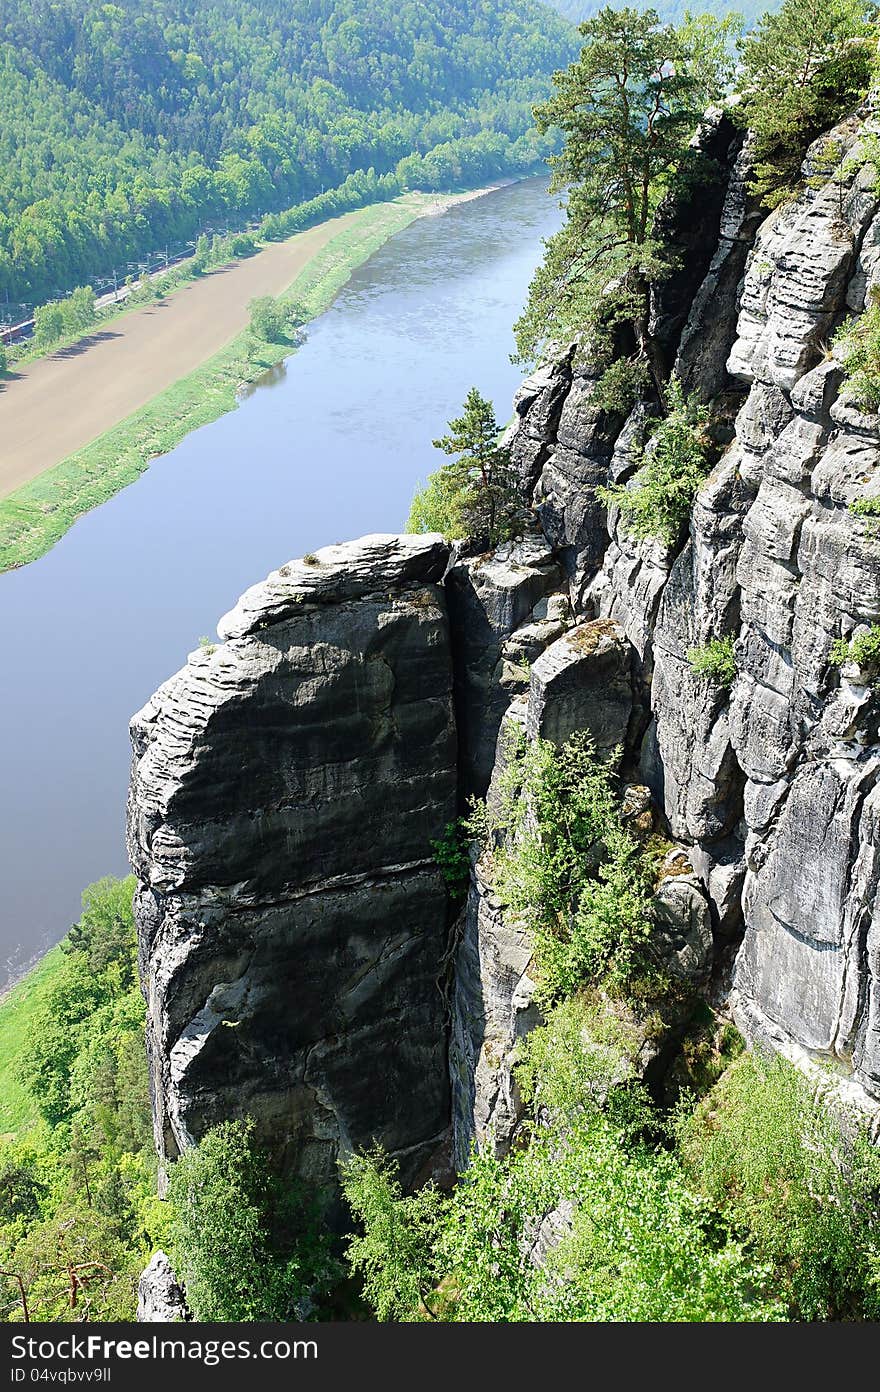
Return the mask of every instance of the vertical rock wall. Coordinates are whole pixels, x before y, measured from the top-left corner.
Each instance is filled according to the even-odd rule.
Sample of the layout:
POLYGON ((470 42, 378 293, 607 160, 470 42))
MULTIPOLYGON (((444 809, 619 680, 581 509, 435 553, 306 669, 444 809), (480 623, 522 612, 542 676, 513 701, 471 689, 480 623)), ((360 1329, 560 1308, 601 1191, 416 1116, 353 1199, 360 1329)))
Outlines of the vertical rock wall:
MULTIPOLYGON (((491 788, 507 758, 499 729, 504 713, 532 739, 591 729, 605 754, 622 743, 630 773, 639 765, 663 825, 684 851, 670 874, 663 919, 683 971, 703 982, 714 960, 735 956, 731 1005, 744 1033, 805 1063, 830 1062, 853 1099, 880 1114, 880 704, 870 673, 829 663, 832 643, 880 620, 880 527, 848 510, 855 498, 880 495, 880 424, 849 401, 830 342, 846 314, 858 314, 880 279, 880 200, 859 148, 865 120, 852 118, 832 133, 843 162, 829 180, 809 156, 803 191, 760 223, 746 191, 748 155, 722 126, 707 134, 725 176, 700 205, 700 253, 654 302, 663 351, 687 390, 709 406, 719 461, 695 501, 687 537, 677 548, 633 538, 596 488, 634 479, 653 413, 648 403, 624 420, 592 406, 596 376, 571 347, 523 383, 506 440, 543 532, 491 556, 450 556, 438 538, 367 538, 284 568, 248 593, 220 627, 223 646, 196 654, 135 719, 130 835, 149 1022, 158 1147, 172 1157, 221 1117, 250 1113, 288 1168, 327 1182, 341 1150, 379 1138, 413 1177, 454 1115, 457 1163, 465 1164, 471 1137, 509 1145, 519 1116, 512 1062, 517 1040, 537 1022, 529 935, 507 918, 479 864, 457 931, 451 1025, 445 994, 450 947, 446 894, 430 849, 467 794, 491 788), (724 636, 735 640, 738 674, 730 689, 693 674, 688 650, 724 636), (451 1028, 451 1100, 443 1063, 451 1028)), ((677 215, 667 228, 688 256, 688 218, 677 215)))
POLYGON ((333 1182, 337 1153, 379 1139, 412 1174, 448 1126, 449 1104, 445 1064, 444 956, 447 949, 447 897, 429 843, 455 815, 457 767, 449 631, 441 580, 449 552, 439 538, 369 537, 284 567, 248 593, 219 626, 224 642, 213 651, 198 651, 135 718, 128 845, 139 882, 136 904, 146 994, 157 1142, 161 1154, 172 1158, 222 1118, 254 1115, 260 1136, 290 1170, 322 1183, 333 1182))

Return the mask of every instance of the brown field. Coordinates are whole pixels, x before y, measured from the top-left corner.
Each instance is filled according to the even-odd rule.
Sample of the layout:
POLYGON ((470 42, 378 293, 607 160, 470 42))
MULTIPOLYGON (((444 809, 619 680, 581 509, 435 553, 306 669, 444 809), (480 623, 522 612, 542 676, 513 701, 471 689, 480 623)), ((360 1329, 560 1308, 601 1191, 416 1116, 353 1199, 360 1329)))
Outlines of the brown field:
POLYGON ((175 292, 167 299, 131 312, 76 344, 26 365, 0 387, 0 498, 69 457, 206 361, 248 325, 248 301, 257 296, 283 293, 315 254, 358 216, 351 212, 321 224, 285 242, 268 245, 251 258, 217 270, 175 292))

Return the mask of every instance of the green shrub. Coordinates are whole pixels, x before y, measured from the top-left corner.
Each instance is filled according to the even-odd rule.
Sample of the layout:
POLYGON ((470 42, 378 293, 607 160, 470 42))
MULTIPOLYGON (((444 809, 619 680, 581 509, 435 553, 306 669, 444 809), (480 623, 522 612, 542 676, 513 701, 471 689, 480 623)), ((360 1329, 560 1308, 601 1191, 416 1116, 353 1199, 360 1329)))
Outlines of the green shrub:
POLYGON ((530 742, 510 731, 511 758, 496 798, 469 823, 471 833, 490 844, 493 888, 533 933, 540 992, 545 1001, 572 994, 584 983, 602 981, 611 989, 621 989, 635 978, 654 976, 650 946, 652 933, 650 864, 641 847, 622 826, 610 768, 598 758, 588 735, 576 734, 560 748, 540 739, 530 742))
POLYGON ((714 684, 720 687, 730 687, 736 675, 736 663, 734 649, 734 639, 731 635, 723 638, 710 640, 706 645, 689 649, 687 654, 691 669, 695 675, 705 677, 714 684))
POLYGON ((270 343, 282 343, 288 339, 292 328, 296 326, 296 315, 299 311, 296 307, 287 305, 282 301, 267 295, 251 300, 248 306, 251 332, 258 338, 270 343))
POLYGON ((633 488, 622 484, 597 489, 597 496, 607 504, 618 506, 624 523, 637 538, 656 537, 670 547, 676 545, 689 516, 692 503, 709 470, 709 449, 704 430, 707 415, 704 409, 685 398, 680 384, 674 378, 668 385, 668 414, 656 426, 642 457, 642 462, 633 488))
POLYGON ((750 1052, 738 1058, 693 1115, 679 1121, 679 1151, 690 1179, 723 1216, 749 1236, 759 1260, 772 1265, 774 1290, 788 1303, 790 1317, 805 1320, 880 1318, 880 1211, 876 1205, 880 1184, 880 1155, 857 1129, 848 1140, 833 1114, 812 1096, 808 1083, 790 1064, 778 1057, 768 1060, 750 1052))
POLYGON ((848 662, 854 662, 857 666, 880 677, 880 625, 873 625, 868 633, 856 637, 849 641, 840 638, 833 643, 829 657, 830 663, 836 667, 848 662))
POLYGON ((713 1221, 707 1203, 691 1191, 674 1156, 652 1148, 623 1144, 612 1128, 591 1118, 574 1119, 564 1137, 550 1127, 536 1129, 529 1146, 500 1159, 488 1148, 474 1155, 457 1188, 447 1197, 430 1187, 413 1196, 401 1196, 393 1165, 376 1151, 360 1159, 344 1178, 347 1195, 365 1236, 354 1238, 348 1253, 353 1268, 364 1276, 364 1293, 381 1318, 487 1322, 536 1321, 761 1321, 780 1318, 780 1306, 766 1291, 766 1273, 724 1224, 713 1221), (561 1239, 539 1266, 530 1255, 542 1218, 562 1203, 572 1215, 569 1229, 563 1219, 561 1239))
POLYGON ((855 500, 849 504, 849 511, 858 517, 875 518, 880 517, 880 496, 866 497, 855 500))
MULTIPOLYGON (((837 340, 847 380, 844 388, 845 394, 852 398, 861 409, 868 411, 880 411, 880 291, 875 287, 871 292, 868 304, 860 317, 842 329, 837 340)), ((854 512, 859 512, 859 501, 851 507, 854 512)))
POLYGON ((532 1031, 519 1045, 515 1074, 524 1104, 546 1111, 556 1129, 565 1128, 574 1118, 605 1115, 620 1133, 632 1135, 652 1125, 652 1105, 648 1094, 637 1080, 636 1060, 644 1043, 646 1030, 623 1002, 610 1000, 599 992, 584 991, 555 1005, 543 1026, 532 1031))
POLYGON ((453 899, 461 899, 466 892, 470 876, 469 837, 465 824, 460 820, 447 823, 441 836, 431 842, 434 859, 453 899))
POLYGON ((639 400, 651 381, 647 364, 643 360, 622 358, 610 364, 597 381, 590 399, 591 408, 617 414, 628 415, 639 400))
POLYGON ((197 1319, 210 1322, 265 1320, 286 1321, 296 1317, 296 1303, 311 1293, 316 1283, 325 1284, 334 1273, 326 1242, 320 1233, 317 1212, 271 1172, 266 1155, 255 1145, 253 1120, 226 1121, 208 1131, 197 1146, 185 1152, 170 1169, 171 1253, 177 1274, 185 1284, 188 1303, 197 1319))

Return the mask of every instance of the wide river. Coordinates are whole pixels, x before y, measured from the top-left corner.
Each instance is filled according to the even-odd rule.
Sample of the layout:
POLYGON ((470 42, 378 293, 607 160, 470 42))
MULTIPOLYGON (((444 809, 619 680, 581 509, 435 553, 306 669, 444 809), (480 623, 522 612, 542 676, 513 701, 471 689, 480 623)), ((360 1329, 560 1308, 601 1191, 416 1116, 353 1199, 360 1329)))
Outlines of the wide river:
POLYGON ((103 875, 127 873, 124 837, 129 718, 248 587, 285 561, 325 544, 404 526, 414 487, 445 459, 431 445, 474 385, 494 401, 499 421, 507 420, 520 371, 511 365, 512 332, 545 237, 558 227, 562 217, 544 179, 531 179, 422 219, 398 235, 357 272, 329 311, 310 326, 304 346, 228 415, 191 435, 130 487, 80 521, 46 557, 0 580, 0 987, 68 929, 78 915, 82 887, 103 875))

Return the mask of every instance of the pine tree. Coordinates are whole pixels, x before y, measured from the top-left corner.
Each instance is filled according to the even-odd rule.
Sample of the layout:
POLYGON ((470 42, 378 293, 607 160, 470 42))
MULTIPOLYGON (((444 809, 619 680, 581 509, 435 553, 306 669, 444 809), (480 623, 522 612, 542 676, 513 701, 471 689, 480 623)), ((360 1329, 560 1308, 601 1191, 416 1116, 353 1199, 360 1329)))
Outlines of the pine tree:
POLYGON ((430 478, 427 487, 415 497, 408 526, 414 531, 440 531, 450 538, 471 537, 492 546, 522 534, 529 516, 507 448, 499 443, 499 428, 492 405, 475 387, 467 392, 462 415, 449 421, 449 433, 433 441, 434 446, 454 458, 430 478))
POLYGON ((648 282, 663 271, 667 253, 652 238, 653 213, 672 183, 692 177, 703 159, 690 142, 710 101, 718 97, 731 72, 730 37, 738 30, 738 16, 719 21, 706 16, 677 25, 661 23, 656 10, 604 9, 578 29, 586 41, 578 61, 554 75, 555 95, 535 109, 536 125, 543 134, 555 126, 564 133, 564 148, 553 160, 553 190, 569 189, 567 223, 548 243, 548 254, 532 285, 528 308, 516 327, 520 358, 532 359, 559 332, 594 325, 599 317, 628 320, 632 324, 640 356, 655 368, 648 318, 648 282))
POLYGON ((767 14, 741 45, 743 72, 740 84, 743 100, 735 113, 756 135, 753 189, 772 207, 798 184, 800 168, 807 146, 858 102, 870 85, 875 43, 870 34, 876 26, 877 8, 864 0, 788 0, 776 14, 767 14))

